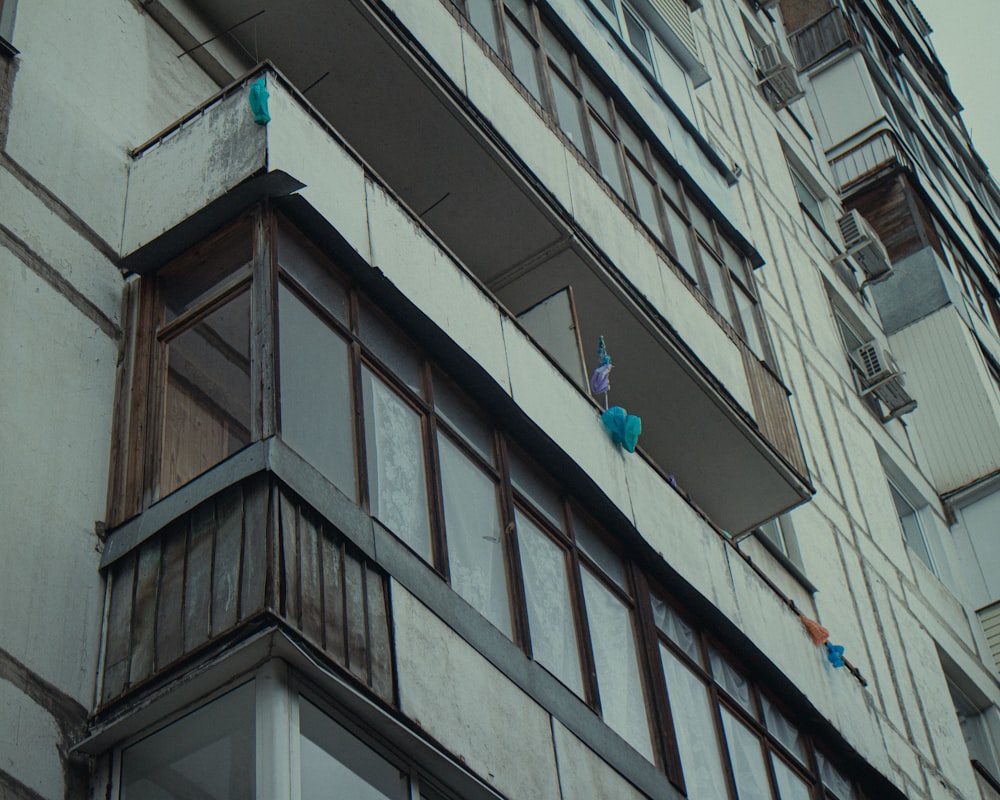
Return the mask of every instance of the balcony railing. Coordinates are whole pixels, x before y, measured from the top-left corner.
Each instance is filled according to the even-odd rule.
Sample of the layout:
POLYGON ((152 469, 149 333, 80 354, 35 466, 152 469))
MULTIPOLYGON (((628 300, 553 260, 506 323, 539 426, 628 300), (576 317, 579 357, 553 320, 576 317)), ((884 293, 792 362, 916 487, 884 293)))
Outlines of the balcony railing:
POLYGON ((788 39, 799 70, 804 70, 846 45, 856 44, 859 40, 857 32, 853 28, 841 9, 837 6, 797 31, 789 35, 788 39))
POLYGON ((842 192, 881 173, 885 170, 893 168, 912 169, 912 161, 892 131, 882 130, 843 153, 831 159, 831 165, 837 182, 842 192))

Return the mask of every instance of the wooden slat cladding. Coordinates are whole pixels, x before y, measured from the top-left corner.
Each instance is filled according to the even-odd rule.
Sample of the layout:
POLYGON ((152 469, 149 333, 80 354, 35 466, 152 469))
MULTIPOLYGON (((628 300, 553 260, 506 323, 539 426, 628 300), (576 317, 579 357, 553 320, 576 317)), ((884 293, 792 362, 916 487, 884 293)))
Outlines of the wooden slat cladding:
POLYGON ((801 476, 807 477, 808 470, 786 390, 783 386, 748 348, 742 348, 743 361, 752 397, 754 418, 763 434, 778 450, 801 476))
POLYGON ((842 47, 857 41, 857 35, 849 26, 848 19, 842 10, 838 7, 831 10, 788 36, 799 71, 804 70, 842 47))
POLYGON ((921 198, 915 193, 904 175, 896 175, 892 180, 881 182, 864 191, 852 195, 845 205, 860 212, 876 231, 887 250, 891 261, 896 262, 923 249, 930 242, 936 243, 937 237, 933 230, 926 207, 921 198))
POLYGON ((282 579, 279 583, 279 599, 286 621, 300 630, 305 637, 384 699, 390 701, 394 695, 386 578, 358 552, 350 546, 310 508, 287 490, 279 488, 276 496, 280 507, 279 551, 282 556, 282 579))
POLYGON ((111 567, 107 636, 101 703, 105 706, 133 686, 155 676, 208 643, 234 632, 243 622, 266 611, 273 612, 385 700, 392 702, 394 686, 386 578, 314 511, 272 479, 261 474, 221 492, 157 533, 111 567))

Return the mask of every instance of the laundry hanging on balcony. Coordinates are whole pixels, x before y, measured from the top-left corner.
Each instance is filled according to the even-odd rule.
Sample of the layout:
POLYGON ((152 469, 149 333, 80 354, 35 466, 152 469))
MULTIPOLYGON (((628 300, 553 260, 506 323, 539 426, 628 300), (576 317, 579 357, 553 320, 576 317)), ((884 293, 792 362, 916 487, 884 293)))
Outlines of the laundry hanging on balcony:
POLYGON ((642 428, 641 419, 637 416, 628 414, 624 408, 617 406, 613 406, 602 413, 601 418, 605 428, 611 436, 613 442, 622 447, 629 453, 633 453, 637 444, 637 440, 642 428))
POLYGON ((595 369, 590 379, 590 386, 591 392, 595 395, 605 395, 604 400, 605 408, 607 408, 607 394, 610 389, 610 374, 612 367, 611 359, 607 352, 603 336, 600 335, 598 347, 598 365, 595 369))
POLYGON ((271 119, 268 109, 268 102, 269 92, 267 91, 265 78, 262 77, 251 85, 248 98, 251 109, 254 115, 254 121, 259 125, 266 125, 271 119))

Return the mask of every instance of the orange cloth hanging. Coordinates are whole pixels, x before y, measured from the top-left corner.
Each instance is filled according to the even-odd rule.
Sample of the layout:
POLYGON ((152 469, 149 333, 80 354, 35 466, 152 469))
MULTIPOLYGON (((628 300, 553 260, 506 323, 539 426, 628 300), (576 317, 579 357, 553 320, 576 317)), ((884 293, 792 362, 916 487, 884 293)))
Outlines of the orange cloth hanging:
POLYGON ((800 614, 800 619, 816 645, 820 645, 824 643, 829 639, 830 633, 826 628, 814 620, 808 618, 800 614))

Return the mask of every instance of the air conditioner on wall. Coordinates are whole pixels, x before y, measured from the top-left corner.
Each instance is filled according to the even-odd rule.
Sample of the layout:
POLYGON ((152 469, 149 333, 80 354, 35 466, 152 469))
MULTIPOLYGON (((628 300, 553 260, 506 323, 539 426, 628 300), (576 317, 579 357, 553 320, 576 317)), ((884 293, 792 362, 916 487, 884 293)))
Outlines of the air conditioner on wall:
POLYGON ((772 105, 779 109, 802 97, 804 93, 799 85, 795 68, 780 49, 776 43, 767 43, 756 49, 757 68, 764 77, 757 84, 761 86, 766 85, 773 91, 772 105))
POLYGON ((860 393, 862 397, 871 394, 876 397, 887 412, 883 417, 883 423, 916 409, 917 403, 905 390, 903 376, 889 353, 873 340, 850 352, 850 357, 859 375, 861 386, 860 393))
POLYGON ((863 384, 866 388, 874 385, 898 374, 898 370, 890 354, 886 351, 875 341, 870 341, 851 351, 850 356, 854 364, 857 368, 863 384))
POLYGON ((892 267, 886 249, 875 231, 859 212, 851 209, 837 221, 846 247, 846 253, 860 266, 866 277, 866 282, 874 282, 883 280, 891 275, 892 267))

